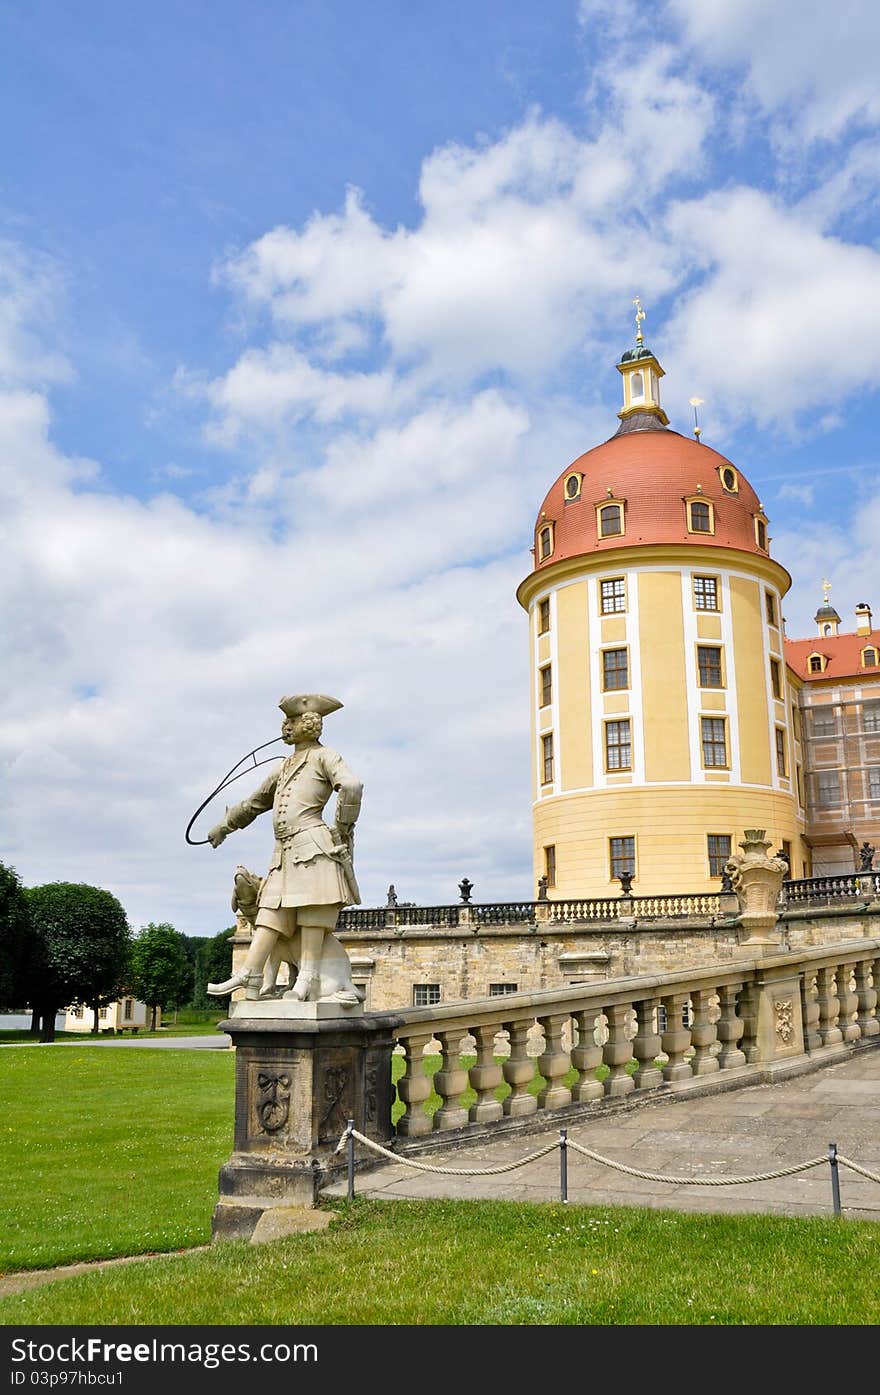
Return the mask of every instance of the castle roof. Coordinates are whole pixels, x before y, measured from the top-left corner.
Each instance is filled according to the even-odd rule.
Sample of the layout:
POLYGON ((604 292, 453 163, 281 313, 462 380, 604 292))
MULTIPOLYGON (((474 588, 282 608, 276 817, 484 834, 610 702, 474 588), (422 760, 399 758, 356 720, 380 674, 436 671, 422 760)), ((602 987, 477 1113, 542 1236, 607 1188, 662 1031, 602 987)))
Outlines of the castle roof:
POLYGON ((816 635, 805 639, 785 639, 785 658, 788 666, 807 683, 826 682, 857 677, 880 682, 880 666, 862 666, 862 651, 871 647, 880 658, 880 629, 874 629, 867 633, 859 634, 853 632, 827 636, 816 635), (809 665, 810 655, 820 654, 826 662, 822 671, 812 672, 809 665))

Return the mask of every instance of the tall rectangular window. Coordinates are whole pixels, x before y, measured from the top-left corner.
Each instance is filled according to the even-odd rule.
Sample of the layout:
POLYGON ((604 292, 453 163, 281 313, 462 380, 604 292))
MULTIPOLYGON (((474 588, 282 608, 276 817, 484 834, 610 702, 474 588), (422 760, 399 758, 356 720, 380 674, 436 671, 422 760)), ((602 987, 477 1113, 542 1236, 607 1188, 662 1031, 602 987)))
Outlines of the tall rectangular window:
POLYGON ((606 650, 602 653, 603 670, 603 687, 605 691, 628 689, 628 652, 626 648, 606 650))
POLYGON ((547 734, 542 737, 542 753, 543 775, 543 784, 552 783, 553 779, 554 760, 553 743, 553 738, 552 734, 547 734))
POLYGON ((538 633, 543 634, 548 632, 550 628, 550 600, 547 598, 539 602, 538 615, 538 633))
POLYGON ((863 706, 863 729, 867 732, 880 732, 880 702, 865 702, 863 706))
POLYGON ((721 649, 716 646, 698 645, 697 649, 699 676, 699 686, 705 688, 722 688, 722 674, 721 649))
POLYGON ((712 531, 711 512, 709 504, 704 502, 691 502, 690 507, 690 531, 709 533, 712 531))
POLYGON ((821 771, 816 773, 816 800, 817 806, 825 808, 835 807, 840 804, 840 796, 839 777, 837 771, 821 771))
POLYGON ((766 590, 765 595, 765 606, 767 622, 773 626, 777 626, 777 615, 776 598, 772 592, 766 590))
POLYGON ((553 548, 553 536, 551 527, 541 529, 539 537, 540 557, 542 561, 551 555, 553 548))
POLYGON ((771 658, 770 661, 771 683, 773 698, 781 700, 783 696, 781 666, 778 660, 771 658))
POLYGON ((817 737, 829 737, 837 734, 837 721, 835 709, 831 704, 811 708, 811 720, 812 736, 817 737))
POLYGON ((605 725, 605 739, 606 769, 610 771, 627 770, 631 769, 631 727, 629 719, 609 721, 605 725))
POLYGON ((414 1007, 420 1007, 439 1004, 441 997, 440 983, 428 983, 426 984, 413 984, 412 989, 412 1001, 414 1007))
POLYGON ((133 1017, 133 1000, 129 998, 124 1001, 124 1020, 131 1020, 133 1017))
POLYGON ((699 610, 718 611, 718 587, 717 578, 709 576, 694 576, 693 580, 695 607, 699 610))
POLYGON ((603 614, 626 611, 626 598, 625 579, 621 577, 611 579, 602 580, 600 584, 601 610, 603 614))
POLYGON ((796 767, 796 779, 798 799, 801 806, 804 804, 803 787, 803 776, 802 767, 798 764, 796 767))
POLYGON ((609 838, 610 874, 612 879, 618 878, 623 873, 635 874, 635 836, 624 836, 609 838))
POLYGON ((779 776, 783 777, 787 775, 786 758, 786 751, 785 732, 784 728, 777 727, 775 730, 775 740, 777 771, 779 776))
POLYGON ((731 836, 726 834, 707 834, 707 846, 710 877, 721 877, 724 871, 725 865, 731 855, 731 836))
POLYGON ((870 767, 867 773, 868 793, 868 797, 871 802, 876 802, 880 801, 880 767, 870 767))
POLYGON ((552 667, 548 665, 540 669, 541 695, 540 704, 542 708, 551 705, 552 701, 552 667))
POLYGON ((724 718, 702 717, 701 722, 701 735, 703 759, 703 765, 707 768, 726 768, 728 763, 727 756, 726 733, 726 722, 724 718))
POLYGON ((556 849, 555 845, 548 845, 544 847, 544 861, 545 873, 548 887, 555 887, 556 883, 556 849))

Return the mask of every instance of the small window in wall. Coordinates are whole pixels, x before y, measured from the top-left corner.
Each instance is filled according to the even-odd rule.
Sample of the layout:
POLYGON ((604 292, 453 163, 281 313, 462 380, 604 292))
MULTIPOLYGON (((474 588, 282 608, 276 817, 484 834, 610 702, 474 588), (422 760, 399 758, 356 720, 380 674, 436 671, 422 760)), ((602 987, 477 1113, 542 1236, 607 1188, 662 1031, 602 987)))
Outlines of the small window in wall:
POLYGON ((630 770, 632 762, 631 733, 630 719, 605 722, 605 748, 606 770, 610 772, 630 770))
POLYGON ((726 834, 707 834, 707 846, 710 877, 722 877, 725 866, 731 855, 731 836, 726 834))
POLYGON ((134 1004, 132 999, 126 999, 124 1003, 124 1020, 132 1020, 133 1016, 133 1008, 134 1004))
POLYGON ((837 807, 840 803, 840 796, 839 777, 837 771, 821 771, 816 773, 816 800, 817 806, 825 808, 837 807))
POLYGON ((553 773, 554 769, 554 761, 553 738, 552 734, 546 734, 541 738, 542 742, 542 764, 543 768, 542 777, 542 783, 547 784, 552 783, 554 777, 553 773))
POLYGON ((555 887, 556 883, 556 849, 555 845, 548 845, 544 847, 544 874, 546 877, 548 887, 555 887))
POLYGON ((730 465, 719 467, 719 476, 722 487, 727 493, 738 493, 738 478, 737 471, 730 465))
POLYGON ((610 875, 612 880, 618 878, 624 873, 635 874, 635 836, 623 836, 609 838, 610 875))
POLYGON ((106 1020, 108 1016, 108 1009, 106 1006, 99 1009, 99 1020, 106 1020))
POLYGON ((765 609, 767 621, 770 625, 777 626, 777 608, 775 595, 769 591, 765 591, 765 609))
POLYGON ((579 474, 573 473, 566 478, 564 485, 564 497, 567 502, 579 498, 581 493, 582 478, 579 474))
POLYGON ((709 534, 714 531, 713 509, 709 502, 703 499, 688 501, 688 531, 709 534))
POLYGON ((503 996, 518 993, 518 985, 515 983, 500 982, 489 984, 489 996, 503 996))
POLYGON ((705 768, 726 768, 728 764, 726 737, 726 719, 720 718, 702 717, 701 722, 701 736, 703 763, 705 768))
POLYGON ((699 686, 703 688, 719 688, 723 687, 722 673, 721 647, 714 646, 698 645, 697 650, 699 678, 699 686))
POLYGON ((779 776, 784 777, 787 775, 785 740, 785 728, 775 727, 775 741, 777 772, 779 776))
POLYGON ((878 665, 878 650, 872 646, 867 646, 861 652, 861 661, 863 667, 873 667, 878 665))
POLYGON ((862 711, 863 725, 864 732, 880 732, 880 702, 865 702, 862 711))
POLYGON ((553 549, 553 532, 552 527, 547 526, 540 529, 539 534, 539 556, 542 561, 551 556, 553 549))
POLYGON ((625 578, 617 577, 601 581, 600 588, 601 611, 603 614, 624 612, 626 608, 626 587, 625 578))
POLYGON ((803 776, 802 767, 798 764, 796 767, 796 778, 798 799, 801 806, 803 807, 804 800, 803 793, 803 776))
POLYGON ((539 602, 538 613, 538 633, 543 634, 549 632, 550 626, 550 600, 547 598, 539 602))
POLYGON ((869 767, 867 773, 868 798, 872 803, 876 802, 880 802, 880 767, 869 767))
POLYGON ((604 537, 620 535, 624 534, 624 505, 620 502, 613 502, 598 507, 597 511, 599 536, 604 537))
POLYGON ((541 691, 540 703, 541 707, 546 707, 552 704, 552 665, 546 665, 540 669, 540 693, 541 691))
POLYGON ((783 696, 781 666, 778 660, 770 658, 771 685, 773 697, 781 700, 783 696))
POLYGON ((767 551, 767 535, 766 520, 759 517, 755 519, 755 539, 758 546, 763 551, 767 551))
POLYGON ((824 656, 814 653, 809 656, 809 671, 812 673, 819 673, 824 671, 825 665, 825 661, 824 656))
POLYGON ((779 855, 787 864, 789 872, 785 875, 789 878, 793 875, 792 864, 792 859, 791 842, 788 840, 782 840, 779 855))
POLYGON ((606 650, 602 651, 603 678, 603 691, 624 690, 628 688, 628 652, 626 648, 606 650))
POLYGON ((414 1007, 430 1006, 438 1004, 441 999, 441 988, 439 983, 428 983, 424 984, 413 984, 412 989, 412 1001, 414 1007))
POLYGON ((792 725, 795 737, 800 742, 802 733, 802 726, 801 721, 800 710, 792 701, 791 708, 791 715, 792 725))
POLYGON ((825 738, 837 735, 837 721, 835 708, 830 704, 811 708, 811 730, 814 737, 825 738))
POLYGON ((699 610, 717 611, 719 607, 718 602, 718 583, 717 578, 710 576, 694 576, 693 581, 695 608, 699 610))

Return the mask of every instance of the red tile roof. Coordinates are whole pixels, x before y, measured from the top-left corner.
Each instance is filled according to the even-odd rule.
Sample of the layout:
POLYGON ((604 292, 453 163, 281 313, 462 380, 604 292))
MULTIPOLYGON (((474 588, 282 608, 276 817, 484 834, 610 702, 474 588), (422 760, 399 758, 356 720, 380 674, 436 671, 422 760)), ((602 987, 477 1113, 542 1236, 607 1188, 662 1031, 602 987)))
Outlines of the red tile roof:
POLYGON ((757 495, 738 469, 738 493, 724 491, 718 470, 733 463, 708 446, 668 429, 636 431, 616 436, 578 457, 558 478, 543 501, 535 529, 548 522, 555 524, 553 554, 542 561, 536 551, 535 570, 566 558, 618 548, 657 543, 679 543, 730 548, 767 556, 756 544, 754 518, 761 511, 757 495), (605 502, 609 495, 626 502, 625 534, 598 539, 595 506, 605 502), (714 504, 714 534, 688 532, 685 499, 699 492, 701 497, 714 504), (563 482, 573 471, 584 474, 580 498, 566 502, 563 482))
POLYGON ((880 666, 864 668, 861 662, 861 651, 866 647, 873 647, 880 656, 880 629, 874 629, 868 634, 845 633, 827 637, 816 635, 810 638, 785 641, 785 659, 790 668, 804 680, 810 682, 819 682, 858 676, 880 680, 880 666), (824 671, 815 673, 809 671, 809 656, 818 653, 828 659, 824 671))

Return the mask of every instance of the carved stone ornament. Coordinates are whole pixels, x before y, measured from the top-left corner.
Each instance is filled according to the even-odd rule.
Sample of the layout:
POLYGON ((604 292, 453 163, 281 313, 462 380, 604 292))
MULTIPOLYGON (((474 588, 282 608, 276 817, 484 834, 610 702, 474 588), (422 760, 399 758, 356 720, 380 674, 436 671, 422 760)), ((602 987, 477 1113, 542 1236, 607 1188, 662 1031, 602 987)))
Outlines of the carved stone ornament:
POLYGON ((256 1112, 263 1130, 268 1133, 276 1133, 287 1123, 289 1115, 291 1077, 287 1072, 277 1073, 260 1071, 256 1081, 262 1097, 256 1102, 256 1112))
POLYGON ((794 1035, 793 1004, 791 999, 779 999, 774 1002, 775 1022, 775 1029, 776 1035, 784 1045, 789 1045, 794 1035))
POLYGON ((788 863, 781 858, 768 856, 769 842, 765 836, 765 829, 745 830, 743 839, 738 845, 742 850, 742 854, 734 854, 727 862, 725 867, 740 906, 740 922, 746 934, 745 942, 778 942, 776 909, 784 878, 788 871, 788 863))

